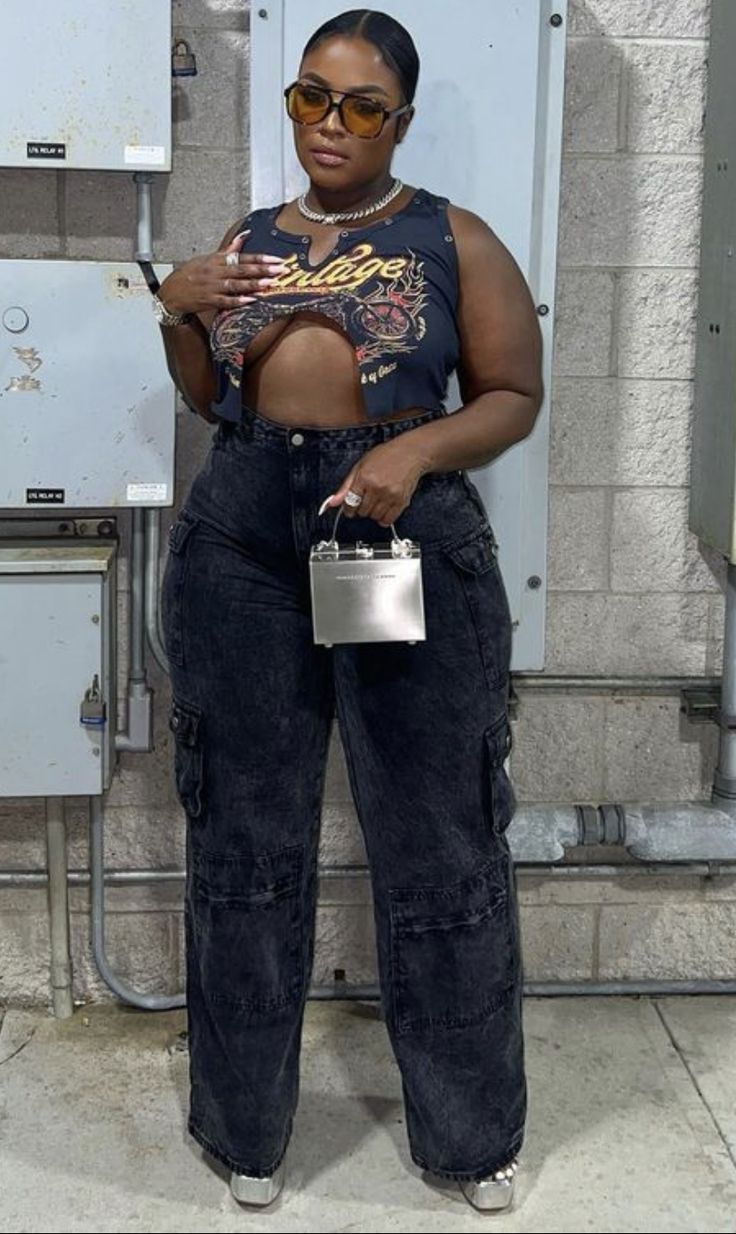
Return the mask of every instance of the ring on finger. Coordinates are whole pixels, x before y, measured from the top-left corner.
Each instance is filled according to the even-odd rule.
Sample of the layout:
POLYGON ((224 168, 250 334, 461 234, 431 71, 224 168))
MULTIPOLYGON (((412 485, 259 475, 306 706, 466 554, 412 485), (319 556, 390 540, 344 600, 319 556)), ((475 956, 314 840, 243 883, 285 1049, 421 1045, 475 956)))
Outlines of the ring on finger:
POLYGON ((345 503, 346 504, 351 507, 356 507, 360 505, 363 499, 363 495, 355 492, 353 489, 349 489, 344 499, 345 503))
POLYGON ((239 265, 239 254, 236 252, 229 252, 225 258, 225 262, 227 266, 235 266, 239 265))

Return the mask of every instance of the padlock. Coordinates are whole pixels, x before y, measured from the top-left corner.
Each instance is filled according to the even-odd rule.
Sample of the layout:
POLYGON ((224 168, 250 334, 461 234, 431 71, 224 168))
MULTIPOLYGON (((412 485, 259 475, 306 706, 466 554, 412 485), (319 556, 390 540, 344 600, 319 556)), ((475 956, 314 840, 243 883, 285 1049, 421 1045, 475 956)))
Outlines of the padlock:
POLYGON ((85 695, 80 707, 80 724, 91 727, 103 727, 106 723, 106 706, 100 691, 98 674, 94 674, 92 686, 85 691, 85 695))
POLYGON ((196 59, 187 41, 181 38, 175 42, 172 54, 172 76, 176 77, 181 76, 192 76, 197 75, 196 59))

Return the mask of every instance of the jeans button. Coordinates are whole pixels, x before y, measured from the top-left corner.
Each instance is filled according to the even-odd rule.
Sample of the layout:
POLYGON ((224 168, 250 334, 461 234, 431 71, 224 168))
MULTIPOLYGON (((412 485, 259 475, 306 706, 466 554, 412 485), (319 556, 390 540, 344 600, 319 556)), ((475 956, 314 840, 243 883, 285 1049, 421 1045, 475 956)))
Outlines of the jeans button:
POLYGON ((291 444, 298 446, 304 443, 304 436, 300 433, 297 432, 292 435, 291 440, 291 444))

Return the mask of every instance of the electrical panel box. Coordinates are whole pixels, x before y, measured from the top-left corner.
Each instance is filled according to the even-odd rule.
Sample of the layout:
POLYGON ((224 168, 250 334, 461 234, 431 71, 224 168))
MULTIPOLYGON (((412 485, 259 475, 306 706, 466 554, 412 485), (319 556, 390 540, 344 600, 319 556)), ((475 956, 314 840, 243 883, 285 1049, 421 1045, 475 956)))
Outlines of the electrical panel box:
POLYGON ((117 711, 114 660, 116 628, 116 548, 102 545, 34 544, 0 548, 0 790, 0 797, 97 795, 108 789, 114 768, 117 711))
MULTIPOLYGON (((175 410, 175 390, 168 373, 160 330, 152 314, 150 293, 138 264, 121 262, 7 260, 3 262, 0 295, 0 509, 148 507, 173 505, 175 410)), ((160 281, 172 270, 171 265, 156 265, 160 281)))
MULTIPOLYGON (((405 25, 415 42, 421 63, 414 115, 407 137, 397 149, 392 169, 406 183, 427 188, 480 215, 510 250, 528 281, 538 309, 544 344, 545 401, 531 435, 485 466, 471 471, 499 540, 499 556, 515 625, 512 670, 543 669, 546 592, 549 425, 549 395, 551 387, 567 16, 567 0, 456 0, 450 5, 402 0, 382 0, 379 7, 405 25)), ((297 77, 302 53, 309 36, 336 11, 333 0, 274 0, 251 9, 251 124, 252 206, 272 205, 292 198, 306 188, 306 178, 294 152, 293 125, 285 113, 282 89, 297 77)), ((459 402, 456 382, 451 389, 447 409, 456 410, 459 402)))
POLYGON ((736 565, 736 337, 736 104, 736 78, 733 71, 733 52, 736 47, 736 8, 731 0, 713 0, 710 17, 710 44, 708 56, 708 93, 705 124, 704 185, 701 237, 690 485, 689 528, 736 565))
POLYGON ((102 3, 98 0, 2 0, 0 23, 0 167, 60 167, 74 169, 170 171, 171 167, 171 0, 127 0, 123 3, 102 3))

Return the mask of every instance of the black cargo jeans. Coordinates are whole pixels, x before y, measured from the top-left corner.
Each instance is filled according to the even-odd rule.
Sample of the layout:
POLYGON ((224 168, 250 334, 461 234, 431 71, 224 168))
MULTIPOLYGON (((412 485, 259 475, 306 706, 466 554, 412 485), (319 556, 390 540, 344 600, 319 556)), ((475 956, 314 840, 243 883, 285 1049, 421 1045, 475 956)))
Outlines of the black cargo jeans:
MULTIPOLYGON (((428 412, 399 421, 333 428, 288 427, 247 409, 241 424, 219 423, 211 449, 170 532, 162 599, 165 642, 170 664, 176 784, 187 817, 187 871, 185 913, 191 1093, 188 1130, 201 1145, 235 1172, 264 1176, 275 1171, 288 1145, 298 1097, 300 1040, 313 959, 320 817, 330 729, 335 712, 370 866, 382 1002, 390 1040, 401 1074, 411 1158, 421 1167, 449 1178, 480 1179, 507 1162, 521 1147, 526 1112, 519 921, 514 870, 505 833, 517 803, 504 763, 512 742, 507 710, 512 621, 493 532, 477 489, 463 470, 423 476, 396 529, 421 543, 427 638, 425 642, 313 645, 308 563, 310 544, 331 534, 336 511, 317 512, 357 460, 372 447, 445 412, 428 412)), ((339 540, 387 540, 390 530, 360 516, 340 519, 339 540)))

